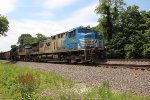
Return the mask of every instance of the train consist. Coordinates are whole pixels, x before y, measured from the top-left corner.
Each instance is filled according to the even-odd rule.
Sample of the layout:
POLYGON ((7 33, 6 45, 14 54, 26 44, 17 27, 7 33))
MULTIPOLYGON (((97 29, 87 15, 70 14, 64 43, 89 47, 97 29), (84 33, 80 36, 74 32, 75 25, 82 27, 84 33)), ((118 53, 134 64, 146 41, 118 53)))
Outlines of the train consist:
POLYGON ((77 27, 66 32, 62 33, 52 36, 41 42, 37 43, 31 45, 27 44, 23 46, 19 46, 19 48, 10 50, 11 51, 5 52, 1 52, 0 55, 0 59, 23 60, 21 61, 45 61, 43 62, 52 61, 56 61, 69 62, 67 63, 74 62, 81 62, 86 63, 91 62, 96 63, 106 61, 106 52, 104 47, 104 43, 102 37, 103 36, 98 35, 97 32, 96 32, 91 29, 87 27, 77 27))

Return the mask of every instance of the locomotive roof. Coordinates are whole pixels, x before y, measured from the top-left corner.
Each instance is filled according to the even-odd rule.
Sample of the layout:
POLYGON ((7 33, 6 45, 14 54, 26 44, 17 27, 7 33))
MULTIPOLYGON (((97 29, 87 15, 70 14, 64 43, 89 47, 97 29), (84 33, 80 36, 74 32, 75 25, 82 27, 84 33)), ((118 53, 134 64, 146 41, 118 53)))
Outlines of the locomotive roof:
POLYGON ((52 37, 56 36, 57 35, 66 33, 67 32, 64 32, 60 33, 53 35, 47 38, 50 39, 52 37))
POLYGON ((66 32, 70 32, 76 29, 86 28, 87 29, 92 29, 88 26, 89 27, 78 26, 80 27, 73 28, 70 30, 66 32))
POLYGON ((67 31, 53 35, 48 38, 50 38, 56 36, 60 34, 63 34, 67 32, 70 32, 76 29, 86 28, 87 29, 91 29, 90 26, 85 27, 81 26, 75 28, 73 28, 67 31))

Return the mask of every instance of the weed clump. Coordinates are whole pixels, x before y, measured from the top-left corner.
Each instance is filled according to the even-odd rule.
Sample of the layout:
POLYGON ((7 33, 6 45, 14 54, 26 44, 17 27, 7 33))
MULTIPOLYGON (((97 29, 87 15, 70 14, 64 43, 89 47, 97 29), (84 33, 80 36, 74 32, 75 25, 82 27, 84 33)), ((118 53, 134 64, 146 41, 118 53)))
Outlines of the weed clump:
POLYGON ((19 88, 21 95, 22 99, 29 100, 31 100, 35 94, 37 90, 39 85, 40 85, 40 81, 34 78, 32 74, 26 73, 28 74, 21 75, 20 74, 18 78, 19 84, 19 88))

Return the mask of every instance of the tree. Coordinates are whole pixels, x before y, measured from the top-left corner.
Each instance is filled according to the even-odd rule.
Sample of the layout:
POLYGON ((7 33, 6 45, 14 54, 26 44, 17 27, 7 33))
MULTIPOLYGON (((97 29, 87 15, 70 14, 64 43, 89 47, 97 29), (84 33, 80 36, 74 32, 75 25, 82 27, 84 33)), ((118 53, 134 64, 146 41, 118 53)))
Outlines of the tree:
POLYGON ((145 58, 149 58, 150 60, 150 28, 147 30, 146 31, 144 34, 144 43, 143 47, 144 51, 143 49, 143 54, 145 58))
POLYGON ((138 33, 135 35, 130 36, 129 42, 130 40, 131 43, 130 44, 126 44, 125 47, 126 58, 141 58, 139 59, 143 58, 143 53, 142 55, 143 50, 143 46, 144 42, 142 41, 144 37, 143 36, 142 34, 138 33))
POLYGON ((121 58, 123 57, 124 59, 124 43, 125 39, 121 31, 120 30, 120 26, 121 22, 120 15, 123 11, 124 10, 123 6, 126 4, 122 1, 124 0, 100 0, 99 3, 99 5, 96 9, 96 13, 100 15, 100 17, 98 21, 99 21, 99 23, 94 29, 103 34, 105 38, 105 44, 107 48, 108 53, 107 53, 109 58, 121 58))
POLYGON ((18 48, 18 46, 14 44, 15 45, 11 45, 11 49, 18 48))
POLYGON ((9 25, 9 23, 6 17, 0 15, 0 35, 2 35, 6 36, 6 34, 4 34, 8 31, 9 25))
POLYGON ((20 45, 33 44, 37 42, 37 40, 34 36, 33 38, 32 35, 31 35, 27 33, 28 34, 22 34, 18 39, 18 44, 20 45))
POLYGON ((144 38, 145 38, 144 34, 147 28, 148 28, 146 24, 146 21, 142 15, 143 14, 139 11, 139 7, 134 5, 132 6, 127 7, 127 10, 122 13, 121 17, 123 22, 122 25, 122 33, 123 33, 126 40, 125 43, 126 41, 124 48, 125 46, 125 50, 126 58, 142 58, 144 57, 142 52, 143 52, 144 48, 143 50, 144 47, 143 47, 145 43, 144 40, 145 42, 144 38))
POLYGON ((143 33, 144 37, 144 39, 143 42, 144 40, 143 50, 144 48, 143 52, 144 58, 149 58, 150 60, 150 11, 146 12, 147 11, 143 11, 141 12, 143 17, 145 21, 145 24, 143 24, 144 30, 143 31, 144 35, 143 33))
POLYGON ((118 59, 123 58, 125 58, 125 54, 124 49, 125 42, 126 40, 122 33, 118 33, 118 34, 113 35, 113 39, 112 39, 108 42, 106 42, 108 55, 106 56, 109 58, 120 58, 118 59))
POLYGON ((99 0, 99 4, 97 8, 96 9, 96 13, 100 15, 100 17, 98 21, 99 21, 99 25, 101 29, 102 34, 103 33, 105 37, 108 41, 112 38, 112 34, 115 34, 116 33, 116 29, 118 29, 117 27, 117 23, 116 23, 118 19, 120 11, 124 10, 123 9, 123 5, 126 4, 122 1, 124 0, 99 0))
POLYGON ((46 36, 45 36, 40 33, 38 33, 36 34, 37 42, 40 42, 46 39, 46 36))

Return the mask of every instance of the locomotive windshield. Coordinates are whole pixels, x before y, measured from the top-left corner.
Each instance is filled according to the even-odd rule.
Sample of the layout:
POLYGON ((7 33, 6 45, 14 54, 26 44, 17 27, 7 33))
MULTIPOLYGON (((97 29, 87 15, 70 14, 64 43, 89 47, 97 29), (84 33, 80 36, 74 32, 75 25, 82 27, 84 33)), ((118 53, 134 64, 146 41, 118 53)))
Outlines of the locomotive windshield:
POLYGON ((92 30, 84 28, 80 28, 82 29, 78 29, 78 33, 91 33, 92 31, 92 30))

